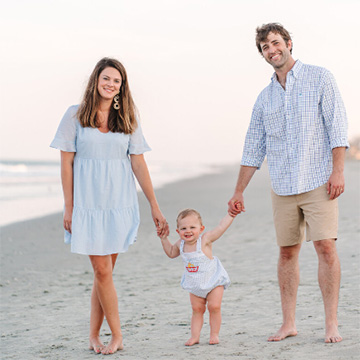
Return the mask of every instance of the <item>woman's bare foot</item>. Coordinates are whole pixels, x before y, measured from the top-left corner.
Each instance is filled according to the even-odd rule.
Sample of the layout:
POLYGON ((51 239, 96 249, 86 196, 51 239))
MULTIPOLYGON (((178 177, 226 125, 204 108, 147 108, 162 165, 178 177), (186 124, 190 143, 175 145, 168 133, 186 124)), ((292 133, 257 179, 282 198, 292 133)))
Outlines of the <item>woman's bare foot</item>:
POLYGON ((211 335, 210 338, 209 343, 210 345, 214 345, 219 344, 219 336, 217 335, 211 335))
POLYGON ((197 338, 193 338, 191 337, 185 344, 185 346, 192 346, 196 344, 199 344, 199 338, 195 339, 197 338))
POLYGON ((104 355, 113 354, 119 350, 123 350, 124 346, 123 347, 122 336, 118 337, 115 337, 113 336, 109 344, 105 346, 103 350, 100 352, 104 355))
POLYGON ((326 329, 325 342, 326 343, 334 343, 342 341, 342 338, 339 333, 338 329, 336 325, 332 326, 330 326, 326 329))
POLYGON ((280 341, 288 337, 295 336, 297 335, 297 331, 295 327, 288 327, 284 325, 282 325, 278 332, 274 335, 269 337, 268 340, 270 342, 276 341, 280 341))
POLYGON ((93 350, 96 354, 102 353, 101 352, 104 348, 104 346, 102 342, 101 341, 99 336, 95 336, 97 337, 91 337, 90 340, 89 350, 93 350))

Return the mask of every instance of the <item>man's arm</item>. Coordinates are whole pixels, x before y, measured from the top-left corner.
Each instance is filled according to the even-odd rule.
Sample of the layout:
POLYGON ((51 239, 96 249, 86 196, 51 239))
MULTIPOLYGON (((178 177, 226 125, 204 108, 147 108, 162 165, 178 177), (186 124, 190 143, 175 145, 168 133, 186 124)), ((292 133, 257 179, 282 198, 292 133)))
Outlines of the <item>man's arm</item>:
POLYGON ((333 170, 327 183, 327 191, 330 196, 330 200, 336 199, 338 197, 343 193, 345 188, 344 169, 345 156, 346 148, 344 147, 337 147, 332 149, 333 165, 333 170))
POLYGON ((260 168, 266 155, 266 134, 263 119, 263 91, 258 97, 253 109, 250 124, 246 135, 242 158, 241 162, 241 166, 233 197, 228 201, 228 212, 230 216, 235 216, 245 211, 243 193, 245 189, 250 181, 256 170, 260 168))
POLYGON ((324 122, 329 138, 333 161, 333 170, 327 183, 327 190, 331 200, 336 198, 341 195, 344 191, 345 182, 344 177, 344 165, 346 148, 349 147, 347 136, 347 118, 345 108, 338 88, 335 80, 333 76, 330 72, 326 72, 322 78, 323 84, 323 91, 321 103, 324 122))
POLYGON ((245 212, 245 209, 243 193, 245 189, 249 183, 257 168, 258 167, 241 166, 237 182, 233 196, 228 203, 228 212, 230 216, 235 216, 242 212, 245 212))

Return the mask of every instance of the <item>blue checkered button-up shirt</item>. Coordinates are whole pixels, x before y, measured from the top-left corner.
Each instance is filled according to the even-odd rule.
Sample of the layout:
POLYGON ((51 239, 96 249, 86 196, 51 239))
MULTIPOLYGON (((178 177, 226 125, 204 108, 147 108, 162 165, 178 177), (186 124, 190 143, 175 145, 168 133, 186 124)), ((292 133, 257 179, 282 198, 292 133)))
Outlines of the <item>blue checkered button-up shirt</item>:
POLYGON ((260 168, 266 154, 273 190, 277 195, 289 195, 298 194, 312 190, 326 183, 332 173, 332 149, 336 147, 348 147, 347 134, 347 120, 344 106, 334 78, 328 70, 315 66, 302 64, 299 59, 287 74, 285 91, 278 81, 275 72, 270 83, 260 94, 254 106, 251 120, 246 137, 241 165, 260 168))

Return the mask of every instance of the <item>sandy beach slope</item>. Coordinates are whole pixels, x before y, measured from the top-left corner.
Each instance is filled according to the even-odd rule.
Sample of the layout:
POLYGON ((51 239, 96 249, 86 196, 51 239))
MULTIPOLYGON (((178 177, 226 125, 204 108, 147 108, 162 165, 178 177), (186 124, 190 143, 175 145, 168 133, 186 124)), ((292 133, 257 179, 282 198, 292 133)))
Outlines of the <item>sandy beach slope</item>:
MULTIPOLYGON (((342 279, 339 310, 340 331, 345 340, 338 344, 325 344, 323 306, 317 282, 317 258, 312 244, 304 244, 301 254, 301 279, 298 296, 297 318, 298 336, 276 343, 269 343, 265 340, 281 325, 281 316, 276 271, 278 249, 275 240, 270 200, 268 171, 265 166, 256 174, 245 195, 247 212, 237 218, 226 234, 214 244, 214 254, 220 258, 232 281, 230 288, 225 291, 223 303, 223 323, 220 335, 221 345, 208 346, 209 328, 207 313, 200 345, 187 349, 183 344, 189 338, 191 310, 188 295, 179 285, 182 272, 181 259, 167 259, 156 236, 144 196, 140 195, 142 221, 137 243, 126 253, 119 256, 114 275, 118 295, 125 349, 110 358, 143 359, 272 359, 295 360, 326 359, 347 360, 360 358, 359 331, 360 316, 359 229, 360 207, 359 178, 360 162, 346 162, 346 191, 340 199, 340 223, 338 249, 342 265, 342 279)), ((17 359, 80 360, 93 359, 97 356, 87 349, 88 343, 89 300, 92 284, 92 271, 87 257, 71 254, 63 239, 61 213, 34 220, 18 223, 1 228, 1 359, 17 359)), ((157 191, 159 203, 170 224, 172 241, 176 241, 175 220, 178 211, 186 207, 196 208, 201 213, 208 229, 214 227, 226 212, 228 200, 232 194, 238 171, 238 165, 224 169, 220 174, 208 175, 171 184, 157 191)), ((104 325, 101 334, 105 342, 110 339, 108 326, 104 325)))

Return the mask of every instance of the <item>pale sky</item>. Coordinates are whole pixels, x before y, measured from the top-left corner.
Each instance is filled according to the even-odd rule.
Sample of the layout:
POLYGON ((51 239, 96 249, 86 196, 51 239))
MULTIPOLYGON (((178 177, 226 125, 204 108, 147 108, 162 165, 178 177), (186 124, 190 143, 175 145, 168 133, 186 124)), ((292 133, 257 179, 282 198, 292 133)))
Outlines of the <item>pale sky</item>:
POLYGON ((240 162, 243 142, 254 102, 260 92, 270 81, 273 70, 259 55, 255 46, 255 28, 263 23, 280 22, 291 32, 294 44, 293 57, 303 62, 326 67, 334 74, 347 109, 350 139, 360 134, 359 88, 360 74, 358 67, 360 52, 357 42, 360 0, 267 1, 257 0, 93 0, 28 0, 0 1, 1 86, 0 93, 0 159, 20 159, 55 160, 59 158, 59 152, 48 147, 60 121, 69 105, 80 103, 87 80, 97 61, 105 56, 116 57, 126 66, 134 100, 139 110, 144 134, 153 151, 149 156, 158 161, 202 161, 207 163, 240 162))

